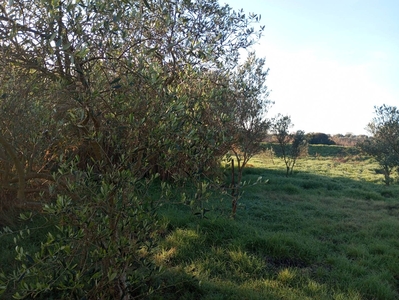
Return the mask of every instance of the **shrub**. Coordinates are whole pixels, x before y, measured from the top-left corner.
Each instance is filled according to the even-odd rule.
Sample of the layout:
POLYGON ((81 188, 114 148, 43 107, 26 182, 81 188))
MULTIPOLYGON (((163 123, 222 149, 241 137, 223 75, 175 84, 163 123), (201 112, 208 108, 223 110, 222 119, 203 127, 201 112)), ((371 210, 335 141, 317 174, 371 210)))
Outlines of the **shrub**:
POLYGON ((321 144, 330 145, 334 145, 336 144, 332 139, 331 141, 330 136, 324 133, 309 133, 307 139, 308 137, 308 143, 311 144, 321 144))
POLYGON ((91 172, 77 171, 75 166, 70 166, 69 171, 61 175, 69 177, 74 175, 74 182, 68 182, 63 194, 59 194, 55 203, 44 207, 44 214, 50 222, 56 225, 53 231, 48 232, 45 240, 41 242, 40 250, 33 254, 20 246, 20 241, 35 232, 28 230, 21 233, 16 241, 16 259, 19 264, 12 274, 1 274, 1 288, 4 292, 7 286, 15 298, 20 299, 29 297, 43 299, 53 298, 62 299, 119 299, 142 298, 152 293, 154 289, 150 282, 159 271, 150 258, 152 249, 156 246, 158 222, 155 211, 157 202, 147 195, 151 181, 147 180, 145 184, 134 180, 131 173, 114 171, 99 179, 91 172))

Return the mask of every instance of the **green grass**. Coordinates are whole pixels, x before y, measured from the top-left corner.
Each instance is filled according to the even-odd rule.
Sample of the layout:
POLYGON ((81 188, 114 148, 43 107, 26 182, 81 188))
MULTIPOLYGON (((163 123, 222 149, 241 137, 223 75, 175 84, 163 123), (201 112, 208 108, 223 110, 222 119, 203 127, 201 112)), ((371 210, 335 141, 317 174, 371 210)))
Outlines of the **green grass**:
MULTIPOLYGON (((154 261, 165 270, 156 283, 162 293, 153 299, 370 299, 399 299, 399 185, 384 186, 381 175, 376 174, 377 164, 369 158, 360 156, 354 149, 335 146, 310 146, 308 157, 299 160, 292 176, 286 178, 284 164, 280 157, 271 157, 264 154, 254 157, 244 174, 244 181, 255 182, 260 175, 269 182, 244 187, 235 219, 230 218, 231 203, 229 198, 214 197, 204 204, 210 210, 204 220, 194 215, 189 207, 178 203, 163 205, 160 214, 166 227, 163 238, 154 254, 154 261)), ((14 246, 11 238, 1 243, 8 246, 0 254, 7 255, 14 246)), ((0 265, 5 261, 2 257, 0 265)))
MULTIPOLYGON (((353 149, 334 146, 311 146, 309 157, 299 160, 293 176, 286 178, 284 165, 280 158, 260 155, 250 161, 251 166, 245 172, 244 180, 256 181, 259 175, 270 182, 246 187, 235 219, 229 218, 230 203, 228 199, 218 204, 221 210, 207 214, 209 219, 202 219, 189 215, 185 209, 177 205, 165 207, 162 214, 170 224, 168 236, 160 247, 156 261, 170 270, 177 270, 189 278, 188 285, 197 287, 181 295, 181 299, 399 299, 399 185, 387 187, 382 184, 382 176, 374 172, 378 165, 370 159, 362 157, 353 149), (320 154, 311 156, 312 151, 320 154)), ((173 282, 173 276, 164 280, 173 282)))

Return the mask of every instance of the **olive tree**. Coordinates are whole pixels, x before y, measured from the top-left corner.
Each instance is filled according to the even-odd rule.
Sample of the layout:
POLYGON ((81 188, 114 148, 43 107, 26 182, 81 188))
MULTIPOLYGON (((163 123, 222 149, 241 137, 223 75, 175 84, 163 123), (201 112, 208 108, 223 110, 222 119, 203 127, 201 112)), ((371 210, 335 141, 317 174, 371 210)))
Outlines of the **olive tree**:
POLYGON ((240 51, 253 45, 263 31, 254 29, 259 17, 234 11, 227 5, 221 5, 215 0, 186 1, 112 0, 103 1, 93 0, 15 0, 0 3, 0 64, 2 71, 0 85, 0 109, 2 120, 0 131, 0 161, 2 188, 11 191, 16 189, 19 202, 25 202, 28 188, 48 189, 48 181, 53 181, 48 197, 57 201, 45 207, 45 212, 57 226, 57 240, 50 234, 38 253, 28 253, 17 246, 17 257, 22 263, 13 275, 2 277, 2 289, 15 286, 15 297, 96 298, 110 298, 127 299, 147 296, 151 289, 150 278, 154 266, 143 262, 148 258, 143 252, 150 253, 157 239, 155 208, 160 199, 149 197, 146 190, 156 176, 167 178, 197 177, 210 169, 216 158, 223 156, 233 144, 229 134, 237 102, 228 102, 232 90, 231 71, 239 61, 240 51), (223 103, 232 103, 232 110, 224 110, 223 103))
POLYGON ((255 53, 251 52, 243 63, 236 68, 232 75, 231 95, 230 101, 227 106, 231 109, 234 116, 231 125, 230 132, 233 142, 231 149, 233 156, 232 162, 233 208, 233 215, 235 214, 242 177, 243 171, 249 160, 256 154, 263 150, 261 144, 264 140, 270 124, 266 118, 266 114, 272 102, 268 99, 269 93, 266 84, 266 80, 269 70, 265 68, 265 59, 256 57, 255 53), (237 167, 238 173, 237 180, 237 184, 235 183, 234 172, 234 158, 237 162, 237 167))
POLYGON ((272 120, 272 130, 276 138, 279 145, 280 151, 286 166, 286 176, 292 175, 293 170, 298 158, 305 152, 307 151, 307 143, 304 131, 299 130, 293 134, 290 133, 289 130, 293 125, 290 117, 279 114, 279 115, 272 120))
POLYGON ((391 182, 391 174, 393 170, 399 166, 399 110, 393 106, 383 105, 379 107, 375 107, 375 116, 371 122, 367 126, 367 130, 371 133, 372 137, 357 144, 364 152, 376 159, 382 169, 384 176, 384 183, 388 186, 391 182))
MULTIPOLYGON (((81 169, 100 160, 103 168, 97 165, 97 172, 104 172, 123 156, 130 158, 135 173, 139 178, 151 172, 174 175, 169 165, 181 166, 183 162, 192 162, 186 156, 195 153, 197 158, 204 148, 209 149, 202 161, 207 162, 214 153, 216 157, 220 151, 212 152, 211 136, 216 136, 217 143, 221 143, 216 131, 228 116, 221 114, 219 103, 225 102, 227 96, 218 84, 237 63, 241 49, 246 49, 254 43, 262 30, 256 31, 251 25, 259 19, 256 15, 245 16, 242 12, 235 12, 227 5, 221 6, 215 0, 187 1, 124 1, 118 0, 100 1, 15 1, 0 5, 1 64, 6 73, 19 74, 14 77, 4 77, 2 93, 15 107, 20 104, 5 92, 10 81, 14 79, 16 87, 26 81, 22 74, 31 78, 33 92, 23 98, 36 105, 38 109, 46 114, 32 131, 45 134, 47 149, 36 149, 35 155, 45 160, 35 165, 27 177, 27 170, 19 171, 19 198, 24 198, 22 190, 24 180, 49 174, 49 168, 61 154, 71 157, 79 154, 81 169), (190 134, 182 145, 175 134, 183 129, 190 134), (191 89, 190 94, 183 94, 182 81, 191 89), (211 83, 208 79, 210 72, 205 70, 215 70, 211 83), (193 111, 197 112, 196 117, 198 121, 191 123, 193 111), (174 154, 177 149, 188 153, 174 154)), ((3 144, 14 145, 14 152, 6 162, 17 170, 34 154, 17 149, 17 134, 3 134, 3 144)), ((29 114, 21 115, 26 125, 30 123, 29 114)), ((12 123, 8 128, 19 128, 12 123)))
POLYGON ((232 96, 234 102, 232 106, 235 109, 234 114, 234 126, 232 134, 234 137, 234 143, 232 149, 238 164, 239 176, 238 180, 241 182, 242 170, 248 162, 251 157, 262 150, 261 145, 266 135, 270 125, 266 118, 266 114, 268 109, 272 103, 268 98, 269 94, 266 84, 266 79, 269 70, 265 68, 265 59, 260 59, 255 56, 255 53, 250 53, 245 62, 238 67, 234 75, 233 93, 232 96))

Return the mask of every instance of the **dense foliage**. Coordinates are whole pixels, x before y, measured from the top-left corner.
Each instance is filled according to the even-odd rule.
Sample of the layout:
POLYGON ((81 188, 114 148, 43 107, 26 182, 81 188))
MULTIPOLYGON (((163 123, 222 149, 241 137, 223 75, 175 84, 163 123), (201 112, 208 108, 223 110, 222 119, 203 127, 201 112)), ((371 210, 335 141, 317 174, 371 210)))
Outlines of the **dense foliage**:
POLYGON ((382 170, 381 170, 384 175, 384 181, 386 185, 389 185, 392 181, 390 176, 392 171, 399 167, 399 110, 395 107, 384 105, 380 107, 375 107, 375 116, 372 121, 368 124, 367 128, 372 135, 372 138, 371 138, 359 143, 358 145, 363 151, 377 160, 382 170))
POLYGON ((272 121, 272 131, 278 144, 278 148, 281 155, 285 163, 286 167, 286 176, 292 175, 292 173, 298 158, 302 155, 306 155, 308 146, 304 131, 299 130, 294 133, 290 133, 290 129, 293 125, 290 116, 285 116, 278 114, 272 121))
POLYGON ((57 199, 57 203, 44 209, 50 221, 58 224, 58 237, 48 239, 36 255, 17 248, 22 265, 2 287, 14 281, 19 297, 37 296, 46 297, 57 289, 59 298, 80 297, 96 298, 104 296, 124 298, 145 296, 150 292, 135 285, 148 279, 137 279, 137 270, 143 271, 144 248, 150 252, 156 236, 154 208, 163 199, 162 192, 149 196, 146 191, 156 176, 179 184, 191 179, 200 192, 205 187, 204 178, 215 174, 220 159, 232 150, 246 161, 258 150, 267 126, 264 115, 268 105, 264 60, 250 53, 245 61, 239 55, 256 42, 263 30, 254 28, 260 17, 233 11, 228 5, 221 5, 215 0, 185 0, 171 1, 123 0, 30 1, 16 0, 0 4, 0 111, 2 122, 0 130, 0 178, 2 200, 12 198, 16 207, 35 199, 57 199), (50 266, 57 266, 52 274, 47 272, 50 266))
POLYGON ((330 137, 330 136, 324 133, 310 133, 306 135, 309 144, 321 144, 330 145, 334 145, 336 144, 330 137))
MULTIPOLYGON (((184 176, 213 167, 215 162, 232 147, 236 128, 251 123, 263 113, 265 103, 255 98, 263 91, 266 72, 256 82, 237 68, 239 51, 252 45, 259 33, 250 26, 259 17, 233 12, 229 6, 221 6, 215 1, 182 1, 174 2, 118 1, 101 1, 11 1, 12 5, 0 7, 2 12, 0 25, 2 81, 1 92, 4 124, 1 131, 3 184, 12 188, 16 177, 19 181, 19 198, 23 199, 26 182, 43 176, 56 168, 56 160, 64 153, 66 159, 79 155, 81 168, 97 163, 96 170, 100 174, 125 159, 130 160, 129 166, 138 178, 150 173, 158 173, 165 178, 184 176)), ((263 62, 251 57, 242 68, 248 70, 252 67, 262 73, 263 62)))

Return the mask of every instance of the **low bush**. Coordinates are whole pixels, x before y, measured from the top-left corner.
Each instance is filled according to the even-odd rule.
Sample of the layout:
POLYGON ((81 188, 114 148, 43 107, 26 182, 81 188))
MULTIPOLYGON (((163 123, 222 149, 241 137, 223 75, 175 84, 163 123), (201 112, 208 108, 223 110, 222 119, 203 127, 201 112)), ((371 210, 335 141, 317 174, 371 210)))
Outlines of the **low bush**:
MULTIPOLYGON (((157 287, 150 284, 159 273, 158 267, 153 264, 151 256, 158 240, 159 225, 156 213, 157 202, 148 196, 149 179, 147 187, 134 180, 132 174, 126 171, 109 173, 100 180, 90 172, 77 171, 72 165, 62 175, 68 177, 74 175, 74 181, 68 183, 64 194, 59 194, 55 203, 43 206, 43 214, 51 228, 36 247, 23 248, 28 241, 37 234, 36 230, 28 228, 17 232, 15 239, 16 261, 12 273, 2 269, 0 289, 18 299, 26 298, 89 299, 101 298, 110 299, 147 298, 157 287)), ((2 235, 13 234, 9 229, 4 229, 2 235)), ((28 221, 30 215, 21 216, 28 221)))

